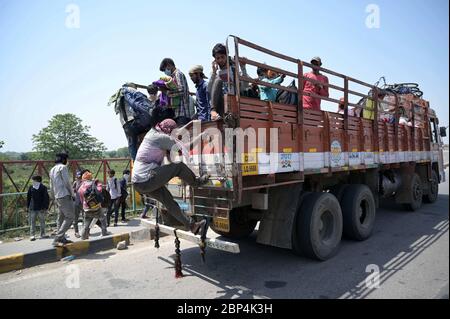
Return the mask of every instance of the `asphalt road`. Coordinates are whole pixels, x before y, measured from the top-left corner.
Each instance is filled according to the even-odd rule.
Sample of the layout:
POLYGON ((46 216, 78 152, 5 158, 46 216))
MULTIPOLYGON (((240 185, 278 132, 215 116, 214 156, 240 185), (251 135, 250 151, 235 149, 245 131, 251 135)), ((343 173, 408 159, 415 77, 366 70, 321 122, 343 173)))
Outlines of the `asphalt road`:
POLYGON ((296 256, 289 251, 260 245, 255 242, 255 235, 239 242, 242 253, 234 255, 219 251, 207 250, 207 264, 202 264, 198 247, 185 241, 181 242, 184 278, 175 280, 173 265, 174 246, 172 237, 161 238, 161 248, 157 251, 151 242, 137 244, 124 251, 110 251, 83 257, 68 263, 61 262, 0 275, 0 298, 182 298, 223 298, 227 299, 244 298, 449 298, 449 182, 440 185, 439 200, 433 205, 424 205, 417 213, 406 212, 392 203, 385 203, 378 213, 373 237, 364 242, 343 241, 338 255, 325 262, 318 262, 296 256))

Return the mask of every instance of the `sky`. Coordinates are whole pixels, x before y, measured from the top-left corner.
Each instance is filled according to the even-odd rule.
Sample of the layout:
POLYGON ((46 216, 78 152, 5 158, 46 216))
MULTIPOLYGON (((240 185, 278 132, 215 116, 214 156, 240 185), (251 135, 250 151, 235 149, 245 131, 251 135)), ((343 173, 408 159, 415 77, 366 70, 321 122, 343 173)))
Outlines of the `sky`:
MULTIPOLYGON (((211 70, 211 49, 217 43, 226 41, 228 35, 234 35, 278 52, 307 61, 314 56, 321 56, 324 67, 373 84, 383 75, 389 83, 412 82, 419 83, 425 98, 436 111, 442 126, 448 126, 449 110, 449 2, 445 0, 383 0, 255 1, 229 0, 225 1, 187 0, 157 1, 131 0, 127 1, 85 0, 62 1, 58 0, 0 0, 0 139, 6 143, 1 151, 29 152, 33 148, 32 135, 38 133, 55 114, 74 113, 91 127, 90 133, 104 143, 109 151, 128 145, 118 117, 107 103, 110 97, 126 82, 149 84, 160 77, 159 64, 164 57, 172 57, 178 67, 186 74, 192 65, 203 64, 207 76, 211 70)), ((293 69, 284 62, 255 54, 259 61, 293 69)), ((243 50, 241 54, 253 59, 253 52, 243 50)), ((194 85, 189 80, 190 90, 195 91, 194 85)))

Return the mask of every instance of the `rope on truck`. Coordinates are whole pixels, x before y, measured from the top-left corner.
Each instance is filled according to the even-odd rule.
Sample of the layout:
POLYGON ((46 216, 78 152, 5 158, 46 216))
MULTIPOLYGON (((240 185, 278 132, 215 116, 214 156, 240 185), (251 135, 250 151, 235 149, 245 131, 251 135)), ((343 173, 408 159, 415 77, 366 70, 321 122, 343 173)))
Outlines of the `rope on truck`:
POLYGON ((184 276, 182 272, 181 252, 180 249, 180 241, 177 235, 177 229, 174 230, 175 240, 174 239, 175 247, 175 278, 181 278, 184 276))
POLYGON ((205 263, 206 247, 206 236, 209 225, 209 220, 205 218, 206 222, 202 230, 201 237, 201 241, 199 245, 200 247, 202 260, 204 264, 205 263))
POLYGON ((159 219, 159 209, 156 209, 156 218, 155 235, 155 242, 154 247, 158 249, 160 248, 159 241, 160 236, 159 219))

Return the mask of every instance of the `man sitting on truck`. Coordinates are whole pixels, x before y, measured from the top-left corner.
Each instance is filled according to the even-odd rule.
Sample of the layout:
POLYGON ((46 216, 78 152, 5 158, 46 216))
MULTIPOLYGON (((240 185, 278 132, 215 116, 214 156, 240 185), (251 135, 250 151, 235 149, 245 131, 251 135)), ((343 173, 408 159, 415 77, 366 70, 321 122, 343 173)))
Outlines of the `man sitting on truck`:
MULTIPOLYGON (((195 175, 187 165, 182 162, 163 165, 164 158, 172 149, 176 144, 185 147, 180 142, 171 136, 172 131, 177 128, 177 124, 171 119, 166 119, 158 124, 148 132, 139 148, 134 166, 132 181, 136 190, 140 193, 147 195, 160 202, 167 208, 167 212, 186 227, 189 230, 195 234, 204 226, 205 221, 196 222, 182 211, 165 185, 175 177, 179 177, 190 186, 199 186, 206 183, 209 179, 209 175, 204 175, 198 178, 195 175)), ((192 145, 202 138, 203 134, 201 134, 190 143, 192 145)))
MULTIPOLYGON (((329 83, 328 78, 320 73, 319 67, 321 67, 322 63, 320 57, 314 57, 311 61, 313 68, 312 72, 304 74, 306 78, 314 80, 314 82, 304 80, 303 91, 305 93, 310 93, 321 96, 325 97, 329 97, 329 92, 327 84, 329 83), (326 84, 326 85, 321 84, 316 82, 320 82, 326 84)), ((321 99, 311 96, 303 95, 303 107, 306 109, 318 110, 319 112, 321 109, 321 99)))
MULTIPOLYGON (((208 88, 211 95, 212 104, 211 111, 211 120, 218 120, 223 114, 223 103, 216 103, 214 98, 216 95, 216 86, 221 83, 221 95, 234 94, 234 80, 236 67, 234 61, 228 55, 226 46, 220 43, 215 45, 212 51, 212 55, 215 59, 212 63, 212 72, 208 88), (230 79, 230 91, 228 88, 228 76, 227 61, 230 66, 231 74, 229 75, 230 79)), ((248 76, 245 64, 240 64, 241 75, 246 77, 248 76)), ((246 91, 247 82, 241 82, 242 91, 246 91)))

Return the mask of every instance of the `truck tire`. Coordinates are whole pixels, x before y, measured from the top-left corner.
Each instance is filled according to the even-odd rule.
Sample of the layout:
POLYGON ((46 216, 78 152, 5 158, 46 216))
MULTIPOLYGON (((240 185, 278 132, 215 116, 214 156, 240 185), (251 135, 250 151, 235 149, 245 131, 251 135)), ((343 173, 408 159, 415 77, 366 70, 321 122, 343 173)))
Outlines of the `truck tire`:
POLYGON ((297 213, 294 224, 293 241, 292 245, 294 253, 322 261, 329 259, 337 252, 342 235, 343 226, 341 209, 338 200, 333 194, 327 193, 311 193, 305 197, 297 213))
POLYGON ((439 187, 439 183, 438 176, 435 170, 432 170, 431 179, 432 180, 428 182, 428 192, 423 197, 423 201, 426 203, 435 203, 438 197, 439 187))
POLYGON ((335 185, 330 188, 329 192, 333 194, 338 200, 341 203, 342 198, 344 194, 344 192, 349 185, 350 184, 337 184, 339 185, 335 185))
POLYGON ((411 195, 410 193, 411 202, 409 203, 403 204, 404 208, 407 210, 411 211, 415 211, 419 209, 422 205, 423 196, 423 192, 421 183, 421 179, 417 173, 415 173, 412 177, 410 183, 410 189, 411 195))
POLYGON ((368 186, 361 184, 354 184, 347 187, 342 197, 341 206, 343 218, 343 232, 346 237, 355 240, 362 241, 370 237, 375 223, 376 211, 376 206, 373 194, 368 186))
POLYGON ((229 214, 230 226, 230 231, 226 232, 219 230, 215 229, 214 225, 211 222, 211 229, 218 234, 224 237, 232 239, 240 239, 245 238, 252 234, 257 224, 257 220, 253 220, 249 219, 247 213, 250 208, 246 207, 238 207, 240 208, 235 208, 231 210, 229 214))

